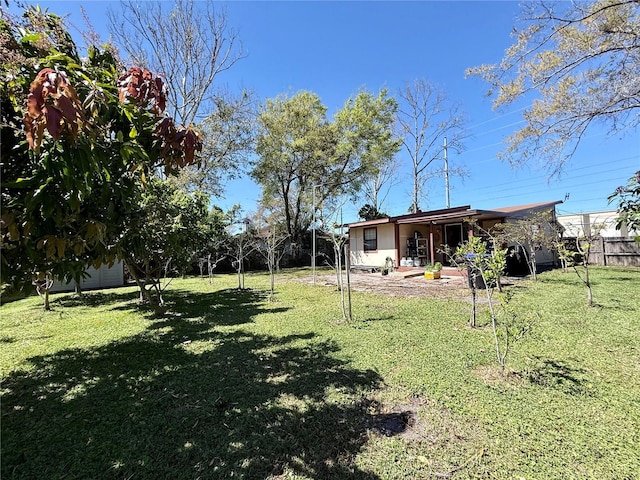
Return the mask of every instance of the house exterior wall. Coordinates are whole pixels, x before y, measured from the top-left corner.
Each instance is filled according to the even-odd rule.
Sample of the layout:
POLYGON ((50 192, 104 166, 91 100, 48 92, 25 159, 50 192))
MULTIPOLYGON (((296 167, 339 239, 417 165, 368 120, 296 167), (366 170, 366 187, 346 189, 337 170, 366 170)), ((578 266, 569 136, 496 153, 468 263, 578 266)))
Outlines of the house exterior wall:
POLYGON ((396 256, 395 249, 395 224, 383 224, 369 227, 360 227, 350 228, 349 232, 350 250, 350 264, 355 265, 380 266, 384 265, 387 257, 391 257, 395 261, 396 256), (364 232, 365 228, 377 228, 377 250, 370 252, 364 252, 364 232))
MULTIPOLYGON (((90 267, 86 271, 90 275, 82 280, 80 286, 82 290, 97 289, 101 288, 118 287, 124 285, 124 265, 119 259, 112 266, 104 265, 97 269, 90 267)), ((59 281, 55 281, 50 291, 53 292, 62 292, 75 290, 75 282, 71 282, 66 284, 59 281)))
MULTIPOLYGON (((536 260, 536 264, 541 266, 544 265, 554 265, 556 262, 556 255, 553 251, 549 251, 546 247, 542 247, 540 250, 536 250, 536 254, 535 258, 536 260)), ((511 223, 521 219, 515 218, 510 218, 506 219, 506 223, 511 223)), ((530 256, 530 251, 526 253, 530 256)), ((513 246, 511 243, 507 246, 513 246)))
POLYGON ((603 211, 580 214, 566 215, 561 215, 557 217, 558 222, 565 228, 563 236, 566 238, 572 238, 582 236, 585 230, 589 231, 594 226, 604 227, 600 231, 600 236, 605 237, 613 237, 632 238, 639 234, 640 232, 629 231, 624 224, 620 230, 616 230, 616 225, 617 211, 603 211))

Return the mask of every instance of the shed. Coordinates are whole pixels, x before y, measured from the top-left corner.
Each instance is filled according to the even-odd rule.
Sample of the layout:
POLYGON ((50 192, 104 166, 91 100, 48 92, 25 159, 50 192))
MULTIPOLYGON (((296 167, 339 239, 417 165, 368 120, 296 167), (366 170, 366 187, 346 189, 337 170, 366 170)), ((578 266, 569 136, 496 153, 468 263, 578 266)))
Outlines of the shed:
MULTIPOLYGON (((80 288, 86 290, 108 288, 125 286, 124 263, 117 259, 112 266, 102 265, 97 269, 93 267, 88 267, 87 272, 88 276, 81 281, 80 288)), ((51 288, 51 292, 75 291, 75 282, 65 283, 56 280, 51 288)))

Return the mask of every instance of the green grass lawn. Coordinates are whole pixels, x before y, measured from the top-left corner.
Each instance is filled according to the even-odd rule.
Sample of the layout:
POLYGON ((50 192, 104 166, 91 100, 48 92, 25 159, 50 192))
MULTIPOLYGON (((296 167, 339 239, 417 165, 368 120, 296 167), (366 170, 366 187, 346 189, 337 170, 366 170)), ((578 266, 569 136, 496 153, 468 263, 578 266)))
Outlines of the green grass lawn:
POLYGON ((595 308, 586 307, 586 292, 574 273, 544 272, 537 283, 519 282, 511 287, 518 312, 539 312, 540 318, 530 333, 513 347, 505 377, 496 366, 492 335, 483 315, 480 328, 468 329, 469 304, 426 298, 402 299, 354 292, 354 322, 342 323, 338 292, 334 288, 300 282, 298 271, 278 276, 276 302, 267 301, 268 275, 248 275, 245 291, 238 291, 236 277, 175 279, 166 294, 167 313, 160 319, 138 305, 135 288, 53 295, 52 311, 44 312, 36 296, 0 306, 2 479, 286 479, 408 479, 447 478, 550 479, 640 479, 640 269, 599 269, 593 269, 595 308), (392 431, 399 418, 410 419, 403 431, 392 431))

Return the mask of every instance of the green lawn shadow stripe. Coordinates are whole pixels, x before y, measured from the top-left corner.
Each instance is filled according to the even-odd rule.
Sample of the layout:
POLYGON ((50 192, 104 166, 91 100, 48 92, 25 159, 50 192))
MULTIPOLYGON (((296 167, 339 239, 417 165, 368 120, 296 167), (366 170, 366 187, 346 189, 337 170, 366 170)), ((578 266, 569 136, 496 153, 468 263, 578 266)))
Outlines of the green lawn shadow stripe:
POLYGON ((178 324, 173 331, 161 336, 146 333, 90 351, 71 349, 47 356, 30 358, 36 369, 28 373, 17 372, 4 380, 2 478, 173 478, 263 478, 281 473, 285 468, 314 479, 377 479, 350 463, 365 442, 367 425, 365 410, 358 402, 336 403, 326 402, 327 389, 337 389, 356 398, 360 391, 378 387, 382 379, 373 371, 355 369, 335 357, 339 347, 331 340, 319 341, 314 334, 292 335, 280 338, 241 331, 226 333, 200 331, 200 340, 210 340, 211 348, 201 353, 192 353, 178 342, 184 332, 197 333, 197 329, 178 324))

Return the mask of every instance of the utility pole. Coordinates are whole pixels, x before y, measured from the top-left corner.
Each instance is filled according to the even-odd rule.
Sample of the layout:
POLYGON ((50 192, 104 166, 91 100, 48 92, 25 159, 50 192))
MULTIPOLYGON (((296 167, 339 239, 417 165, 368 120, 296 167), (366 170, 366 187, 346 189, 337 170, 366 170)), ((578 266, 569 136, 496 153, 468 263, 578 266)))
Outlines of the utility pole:
POLYGON ((450 208, 450 200, 449 177, 448 163, 447 148, 447 139, 448 138, 444 137, 444 146, 443 144, 444 152, 444 173, 445 179, 446 201, 446 209, 450 208))

